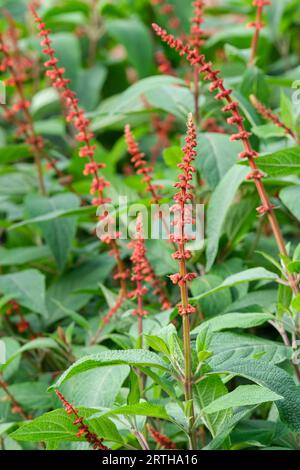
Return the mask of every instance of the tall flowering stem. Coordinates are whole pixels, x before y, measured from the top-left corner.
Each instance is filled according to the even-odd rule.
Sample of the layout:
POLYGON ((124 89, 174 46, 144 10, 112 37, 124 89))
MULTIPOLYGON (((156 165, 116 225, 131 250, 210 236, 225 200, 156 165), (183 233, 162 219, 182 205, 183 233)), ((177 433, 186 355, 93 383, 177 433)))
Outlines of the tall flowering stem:
POLYGON ((131 279, 135 285, 135 289, 128 294, 128 298, 137 298, 137 308, 133 310, 133 315, 138 317, 138 333, 140 346, 142 349, 143 343, 143 318, 149 313, 144 307, 143 297, 148 291, 147 287, 145 287, 148 267, 148 263, 146 259, 146 251, 143 230, 142 217, 140 213, 137 219, 135 238, 128 246, 134 250, 131 257, 132 265, 132 274, 131 279))
POLYGON ((158 190, 163 189, 163 185, 157 185, 153 184, 153 179, 152 175, 153 171, 153 166, 147 166, 147 162, 144 158, 145 154, 140 151, 138 144, 135 139, 132 133, 129 125, 125 125, 125 137, 127 145, 128 152, 131 156, 131 162, 135 169, 137 174, 143 176, 143 182, 147 184, 146 191, 150 193, 155 204, 159 204, 161 197, 157 192, 158 190))
MULTIPOLYGON (((153 184, 153 179, 152 174, 153 170, 153 166, 147 166, 144 153, 142 153, 132 133, 129 124, 125 128, 125 136, 128 152, 131 156, 131 161, 137 173, 138 174, 143 176, 143 182, 147 184, 146 191, 150 193, 152 197, 152 202, 158 205, 160 203, 161 197, 157 191, 163 188, 163 186, 153 184)), ((161 282, 157 277, 145 253, 145 259, 147 266, 144 273, 147 275, 147 281, 151 284, 154 289, 154 293, 158 295, 162 306, 163 310, 169 309, 171 305, 167 297, 161 282)), ((166 221, 162 219, 164 223, 166 221)))
POLYGON ((186 144, 183 148, 184 155, 182 163, 177 164, 181 171, 178 182, 173 185, 179 190, 174 197, 175 204, 172 208, 174 215, 174 233, 170 235, 170 240, 177 244, 177 251, 173 254, 173 258, 177 260, 179 265, 179 272, 170 277, 172 282, 180 286, 181 302, 178 306, 179 313, 182 317, 183 325, 184 354, 185 360, 184 383, 185 401, 189 404, 187 405, 189 425, 190 449, 196 449, 196 437, 193 428, 195 420, 192 399, 192 370, 191 355, 190 332, 190 321, 189 316, 196 312, 196 308, 189 303, 188 287, 188 283, 198 276, 196 273, 188 273, 187 268, 187 261, 192 255, 191 251, 187 250, 185 245, 192 237, 186 233, 186 225, 194 223, 193 216, 190 203, 194 197, 192 192, 193 186, 191 182, 195 168, 191 165, 197 154, 195 149, 197 145, 196 130, 193 120, 191 113, 188 118, 186 144))
POLYGON ((84 422, 84 418, 80 416, 78 410, 74 408, 58 390, 54 390, 56 394, 62 403, 68 415, 72 415, 76 418, 73 423, 78 429, 76 436, 79 438, 83 437, 93 448, 95 450, 104 450, 102 451, 111 450, 103 444, 104 439, 98 437, 95 433, 91 432, 88 426, 84 422))
POLYGON ((259 114, 267 120, 271 121, 272 122, 278 127, 283 129, 287 135, 291 135, 289 136, 298 143, 298 138, 294 131, 283 123, 277 115, 270 109, 265 106, 253 95, 251 95, 250 98, 252 104, 259 114))
MULTIPOLYGON (((263 215, 267 214, 279 251, 283 255, 287 255, 285 244, 275 212, 264 186, 262 180, 266 175, 259 170, 256 161, 258 154, 253 150, 249 139, 251 135, 245 128, 239 108, 239 103, 231 98, 232 90, 225 88, 223 79, 219 76, 220 70, 213 70, 213 63, 207 62, 204 55, 184 44, 180 39, 176 39, 173 35, 167 33, 167 32, 154 23, 153 27, 159 37, 172 48, 175 48, 181 56, 185 56, 192 66, 198 63, 200 73, 205 73, 204 79, 211 82, 209 89, 212 92, 219 90, 214 99, 220 101, 224 100, 228 103, 223 108, 224 113, 230 112, 231 116, 227 120, 228 124, 235 125, 238 129, 238 133, 231 135, 230 141, 241 141, 243 145, 244 149, 238 156, 242 159, 248 159, 249 164, 251 171, 246 180, 253 180, 261 200, 261 206, 257 208, 258 214, 263 215)), ((298 295, 299 289, 296 281, 293 276, 288 275, 291 286, 294 292, 298 295)))
MULTIPOLYGON (((104 169, 106 165, 103 163, 97 163, 95 159, 96 146, 93 142, 94 136, 90 129, 90 122, 86 117, 84 112, 79 106, 79 101, 75 92, 70 89, 70 80, 65 77, 65 69, 59 66, 59 61, 55 55, 55 50, 52 46, 52 41, 50 37, 51 32, 47 27, 46 23, 39 16, 33 5, 31 5, 31 11, 38 26, 43 52, 49 59, 43 64, 47 69, 46 75, 50 80, 54 88, 57 89, 65 104, 67 112, 67 121, 72 123, 77 132, 75 138, 81 145, 79 152, 79 156, 88 160, 82 173, 86 176, 92 175, 93 178, 90 192, 94 197, 91 204, 99 207, 111 202, 111 199, 105 196, 105 191, 111 184, 100 174, 100 170, 104 169)), ((102 236, 101 241, 107 244, 111 247, 111 254, 115 257, 117 265, 117 274, 113 277, 119 280, 121 288, 118 304, 120 299, 125 300, 127 293, 127 287, 126 280, 129 275, 122 260, 119 247, 117 241, 121 234, 117 232, 116 233, 102 236)), ((109 216, 106 212, 99 219, 103 222, 106 218, 108 223, 110 223, 109 216)))
MULTIPOLYGON (((241 141, 243 145, 244 149, 240 154, 240 158, 248 160, 251 171, 247 177, 247 180, 253 180, 261 201, 261 205, 257 209, 258 214, 262 216, 267 215, 276 242, 281 255, 287 256, 287 252, 284 240, 274 209, 274 205, 271 203, 262 180, 266 176, 258 167, 256 161, 258 154, 253 150, 249 139, 251 135, 245 128, 243 122, 243 118, 240 112, 239 103, 231 98, 232 90, 225 88, 223 79, 219 76, 220 70, 213 70, 213 63, 207 62, 204 55, 186 45, 180 40, 169 34, 155 23, 153 27, 159 37, 172 48, 176 49, 181 56, 186 56, 187 60, 193 66, 198 63, 200 72, 205 74, 204 79, 211 82, 209 89, 212 92, 219 90, 214 99, 220 101, 224 100, 228 103, 222 108, 224 113, 230 112, 231 116, 227 120, 228 124, 237 126, 239 132, 232 135, 230 139, 233 141, 241 141)), ((285 269, 285 274, 294 295, 299 295, 299 280, 285 269)), ((300 377, 299 365, 292 363, 298 378, 300 377)))
POLYGON ((262 23, 263 10, 265 6, 271 5, 271 1, 269 0, 253 0, 252 5, 257 8, 256 9, 256 17, 255 21, 248 24, 248 27, 254 28, 255 29, 254 34, 252 40, 251 46, 250 65, 254 64, 256 57, 259 40, 260 32, 264 27, 265 26, 263 22, 262 23))
MULTIPOLYGON (((191 28, 190 32, 189 43, 190 47, 195 47, 199 52, 205 41, 203 38, 205 33, 202 28, 202 24, 204 23, 203 13, 204 14, 203 8, 205 4, 202 0, 197 0, 193 2, 194 14, 191 20, 191 28)), ((200 94, 199 85, 199 70, 196 65, 194 68, 194 92, 195 114, 195 119, 197 124, 201 123, 200 122, 199 103, 199 92, 200 94)))
POLYGON ((37 135, 34 128, 34 123, 30 111, 31 102, 26 97, 24 89, 24 84, 27 79, 26 69, 29 62, 20 56, 18 49, 15 49, 17 42, 15 35, 16 31, 10 28, 9 32, 13 50, 11 51, 4 39, 4 35, 0 32, 0 51, 3 56, 0 66, 0 72, 9 71, 10 77, 5 83, 10 86, 14 86, 18 95, 18 101, 13 104, 10 109, 6 109, 5 116, 7 120, 17 119, 18 126, 17 135, 19 137, 24 136, 26 142, 32 149, 37 170, 39 189, 42 195, 46 195, 46 190, 44 180, 42 166, 42 159, 44 147, 44 142, 41 136, 37 135), (21 112, 24 119, 21 121, 16 118, 21 112))

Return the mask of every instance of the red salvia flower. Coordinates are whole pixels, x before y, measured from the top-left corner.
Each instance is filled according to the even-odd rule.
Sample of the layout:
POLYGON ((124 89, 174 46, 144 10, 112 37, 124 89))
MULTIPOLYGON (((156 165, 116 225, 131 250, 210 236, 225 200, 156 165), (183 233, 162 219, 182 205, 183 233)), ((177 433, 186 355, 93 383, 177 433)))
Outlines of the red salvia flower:
POLYGON ((56 394, 62 403, 68 415, 74 415, 75 419, 73 425, 78 427, 77 437, 79 438, 83 437, 90 445, 92 445, 94 450, 104 450, 102 451, 111 450, 103 444, 104 439, 98 437, 95 433, 91 432, 88 426, 84 422, 84 418, 80 416, 78 410, 74 408, 58 390, 54 390, 56 394))
MULTIPOLYGON (((132 156, 131 161, 135 168, 138 174, 140 174, 144 176, 143 180, 147 185, 146 191, 150 192, 152 199, 155 204, 159 204, 161 196, 157 194, 157 190, 161 189, 162 185, 154 185, 152 182, 152 173, 153 169, 151 166, 147 166, 147 162, 144 158, 145 154, 140 151, 139 146, 132 133, 129 124, 125 128, 125 138, 127 143, 128 153, 132 156)), ((164 285, 157 277, 146 255, 146 250, 145 252, 143 268, 146 282, 149 282, 154 289, 154 293, 159 296, 163 311, 171 307, 170 303, 163 288, 160 286, 164 285)))
MULTIPOLYGON (((262 181, 263 175, 257 166, 255 159, 259 155, 252 148, 249 138, 251 134, 245 130, 242 117, 239 108, 239 103, 231 98, 232 90, 225 88, 223 79, 219 77, 220 70, 213 70, 213 64, 206 61, 204 54, 200 54, 196 49, 192 49, 180 40, 175 38, 156 24, 153 24, 153 28, 158 36, 171 47, 176 49, 181 56, 186 56, 187 60, 192 66, 199 65, 199 72, 205 74, 204 79, 211 82, 210 91, 218 90, 215 100, 224 100, 228 103, 222 108, 223 112, 229 112, 233 115, 226 120, 230 125, 236 125, 238 129, 238 134, 231 135, 231 140, 242 140, 244 151, 240 153, 240 158, 247 158, 251 169, 248 179, 253 179, 262 204, 257 210, 260 215, 267 215, 278 247, 281 254, 287 255, 286 247, 280 227, 276 216, 274 212, 274 206, 271 202, 262 181)), ((299 293, 298 285, 293 275, 288 274, 288 279, 292 289, 296 295, 299 293)))
POLYGON ((136 225, 136 229, 135 238, 129 245, 130 248, 133 248, 133 252, 131 257, 132 265, 133 265, 131 279, 135 285, 135 289, 127 295, 130 298, 137 298, 137 302, 138 304, 137 308, 133 310, 133 315, 137 316, 141 318, 149 313, 144 309, 143 304, 143 296, 149 291, 145 286, 148 270, 148 264, 146 260, 146 251, 144 238, 143 233, 142 216, 139 214, 136 225))
POLYGON ((164 187, 161 185, 157 185, 153 184, 152 179, 152 174, 153 170, 152 166, 147 166, 147 162, 144 158, 145 154, 141 152, 137 143, 134 138, 129 125, 126 125, 125 130, 125 137, 127 144, 128 152, 131 156, 131 161, 137 173, 138 174, 143 176, 143 182, 147 184, 146 191, 150 193, 155 204, 158 204, 161 198, 162 197, 156 192, 164 187))
POLYGON ((179 191, 174 195, 175 204, 171 209, 175 215, 173 223, 177 231, 170 236, 171 241, 177 244, 178 248, 173 257, 178 260, 180 272, 170 276, 171 281, 180 286, 181 296, 181 303, 178 308, 180 315, 185 316, 196 312, 196 308, 189 304, 188 299, 188 290, 187 286, 190 281, 197 277, 196 273, 187 273, 186 260, 191 257, 191 253, 185 246, 187 241, 193 238, 186 233, 186 225, 194 222, 191 212, 191 206, 186 204, 194 199, 192 191, 193 187, 191 183, 195 169, 192 164, 197 154, 195 148, 197 147, 196 130, 191 113, 188 118, 186 144, 183 148, 184 155, 182 163, 177 165, 181 171, 178 180, 174 185, 179 191))
POLYGON ((250 98, 252 104, 261 116, 270 121, 274 123, 277 127, 281 128, 297 142, 298 138, 294 131, 284 124, 276 114, 270 109, 265 106, 253 95, 251 95, 250 98))
MULTIPOLYGON (((44 54, 48 56, 48 60, 44 63, 45 67, 49 69, 46 74, 52 82, 52 86, 58 90, 63 99, 67 112, 66 120, 71 123, 77 131, 76 140, 82 144, 78 156, 89 159, 83 171, 84 175, 92 175, 93 179, 91 187, 91 194, 96 196, 92 199, 92 205, 100 206, 111 202, 111 199, 105 196, 105 189, 111 185, 104 177, 99 175, 99 170, 105 168, 105 163, 96 163, 95 158, 96 145, 92 143, 94 136, 90 129, 90 122, 86 117, 84 112, 79 106, 79 101, 75 92, 69 88, 70 80, 65 78, 65 69, 59 66, 59 60, 55 57, 55 53, 50 36, 51 31, 47 28, 46 24, 39 16, 35 8, 31 4, 31 10, 38 27, 44 54)), ((117 232, 110 235, 106 235, 101 238, 101 241, 111 246, 111 253, 115 256, 121 287, 120 292, 122 299, 126 298, 127 289, 126 280, 128 273, 121 258, 119 248, 116 240, 120 237, 121 233, 117 232)), ((108 217, 107 221, 109 222, 109 215, 103 217, 108 217)))
POLYGON ((147 427, 149 432, 153 439, 160 447, 164 449, 173 450, 177 449, 176 445, 173 441, 163 434, 158 431, 153 427, 149 425, 147 427))
POLYGON ((24 84, 27 79, 27 72, 28 64, 24 58, 22 61, 22 56, 18 48, 18 43, 16 37, 17 33, 11 23, 8 33, 7 43, 2 32, 0 35, 0 52, 3 56, 0 66, 0 71, 9 73, 10 77, 6 82, 7 85, 15 87, 18 99, 10 108, 5 110, 4 117, 9 121, 17 124, 17 131, 16 133, 18 137, 24 137, 25 142, 31 146, 34 157, 38 175, 39 188, 42 195, 46 193, 41 162, 43 154, 44 144, 43 138, 36 134, 32 117, 29 109, 31 105, 30 101, 26 99, 24 88, 24 84), (17 116, 22 115, 22 120, 17 116), (11 48, 7 45, 11 43, 11 48))
POLYGON ((200 49, 204 43, 205 42, 203 38, 205 34, 205 32, 201 27, 204 22, 203 13, 204 13, 203 8, 205 5, 204 1, 197 0, 193 2, 194 10, 194 14, 191 21, 191 32, 189 40, 189 44, 193 47, 200 49))

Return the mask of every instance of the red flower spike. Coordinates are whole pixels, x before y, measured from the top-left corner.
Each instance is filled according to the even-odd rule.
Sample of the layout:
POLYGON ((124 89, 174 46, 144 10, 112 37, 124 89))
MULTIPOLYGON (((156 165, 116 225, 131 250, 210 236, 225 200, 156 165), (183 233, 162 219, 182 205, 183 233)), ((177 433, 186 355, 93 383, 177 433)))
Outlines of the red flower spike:
POLYGON ((27 144, 31 146, 35 160, 38 176, 39 189, 42 194, 46 194, 41 163, 43 155, 44 143, 42 137, 37 135, 34 126, 32 117, 30 111, 31 102, 26 99, 24 87, 27 79, 28 71, 33 66, 32 62, 21 54, 18 45, 18 39, 19 33, 13 20, 8 13, 5 13, 9 27, 7 34, 0 33, 0 51, 4 56, 0 66, 0 71, 6 71, 11 75, 7 81, 7 85, 15 87, 18 98, 17 102, 4 112, 4 117, 9 121, 14 123, 17 128, 16 135, 23 138, 27 144))
POLYGON ((270 121, 274 123, 277 127, 281 128, 297 142, 298 139, 297 136, 292 129, 285 125, 276 114, 272 112, 272 110, 263 105, 254 95, 251 95, 250 98, 251 103, 261 116, 270 121))
POLYGON ((203 8, 205 5, 204 1, 197 0, 193 2, 194 14, 191 21, 191 32, 189 40, 190 47, 200 48, 205 42, 203 38, 205 35, 205 31, 200 26, 205 22, 203 17, 204 13, 203 8))
POLYGON ((128 298, 137 298, 137 308, 133 310, 132 314, 138 317, 138 332, 141 343, 142 343, 143 326, 142 318, 148 314, 147 310, 144 309, 144 302, 143 297, 149 291, 144 285, 145 281, 146 283, 147 271, 146 251, 143 234, 142 217, 140 213, 137 218, 135 239, 128 245, 133 249, 133 253, 131 257, 132 265, 133 265, 131 279, 137 288, 128 294, 128 298))
POLYGON ((144 175, 144 182, 147 182, 148 185, 146 189, 152 196, 154 204, 158 204, 161 198, 161 196, 157 194, 157 186, 153 185, 152 180, 152 175, 153 169, 151 166, 147 167, 146 162, 144 158, 145 154, 140 151, 138 144, 135 139, 132 133, 129 125, 125 125, 125 137, 127 145, 128 152, 131 156, 131 161, 135 168, 138 174, 144 175))
POLYGON ((75 419, 73 425, 78 427, 78 431, 75 435, 79 438, 83 437, 92 446, 94 450, 104 450, 102 451, 111 450, 103 444, 104 439, 98 437, 95 433, 91 432, 88 426, 83 423, 84 418, 80 416, 78 410, 74 408, 58 390, 54 390, 56 394, 62 403, 68 415, 74 415, 75 419))
POLYGON ((180 272, 170 276, 171 281, 180 286, 181 298, 181 303, 178 307, 179 314, 184 316, 196 312, 196 309, 188 304, 188 295, 187 284, 198 276, 196 273, 187 273, 186 260, 191 257, 191 252, 185 249, 185 244, 191 237, 185 233, 185 228, 186 224, 193 222, 193 219, 190 208, 186 206, 186 202, 193 199, 193 195, 190 191, 193 187, 189 182, 192 178, 195 168, 191 165, 197 154, 195 150, 197 146, 196 130, 191 113, 188 118, 187 129, 187 135, 185 139, 186 144, 183 148, 184 157, 182 163, 177 165, 182 171, 178 178, 180 182, 173 185, 180 190, 174 196, 175 205, 170 209, 175 213, 174 223, 177 233, 171 234, 170 240, 178 245, 178 250, 174 253, 173 257, 178 260, 180 272))
POLYGON ((175 443, 173 441, 163 434, 159 432, 153 427, 149 425, 147 426, 149 433, 153 439, 161 448, 170 450, 174 450, 177 448, 175 443))
MULTIPOLYGON (((30 5, 31 11, 40 31, 41 41, 42 47, 47 47, 42 51, 48 56, 48 60, 44 63, 45 67, 49 68, 46 73, 52 83, 53 87, 58 89, 66 108, 67 121, 72 123, 77 132, 76 136, 76 140, 83 144, 79 151, 79 157, 86 158, 90 161, 84 168, 84 175, 93 175, 93 180, 91 188, 91 193, 96 195, 91 204, 97 206, 112 202, 110 198, 105 197, 104 190, 111 185, 105 178, 99 175, 99 170, 105 168, 105 163, 98 164, 95 160, 95 156, 96 146, 91 142, 94 136, 90 129, 90 122, 86 117, 84 112, 78 105, 79 101, 75 92, 69 88, 70 81, 64 77, 65 69, 59 66, 59 62, 55 55, 55 51, 52 45, 52 41, 49 36, 51 32, 46 26, 45 22, 41 19, 33 5, 30 5)), ((125 267, 119 255, 119 250, 116 244, 116 240, 107 236, 103 241, 113 247, 112 252, 116 258, 118 271, 120 274, 125 272, 125 267)), ((121 278, 121 292, 125 297, 127 290, 125 279, 121 278)))

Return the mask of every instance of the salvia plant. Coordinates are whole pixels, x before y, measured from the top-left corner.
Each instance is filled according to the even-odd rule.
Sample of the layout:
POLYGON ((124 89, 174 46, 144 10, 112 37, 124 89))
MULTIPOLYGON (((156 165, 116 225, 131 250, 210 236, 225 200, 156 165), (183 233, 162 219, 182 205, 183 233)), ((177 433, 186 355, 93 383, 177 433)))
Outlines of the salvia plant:
POLYGON ((300 450, 300 229, 299 24, 300 6, 298 1, 266 0, 140 0, 126 1, 82 0, 16 1, 2 0, 0 24, 0 241, 0 449, 5 450, 300 450))

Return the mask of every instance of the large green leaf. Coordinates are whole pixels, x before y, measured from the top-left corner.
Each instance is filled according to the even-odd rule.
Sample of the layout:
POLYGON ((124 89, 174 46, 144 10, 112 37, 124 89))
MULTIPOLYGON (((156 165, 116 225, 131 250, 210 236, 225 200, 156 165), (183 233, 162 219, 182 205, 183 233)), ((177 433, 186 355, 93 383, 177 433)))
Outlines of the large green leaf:
POLYGON ((140 108, 139 102, 143 104, 142 97, 147 97, 147 93, 153 90, 157 90, 161 87, 167 86, 172 89, 180 85, 184 85, 184 81, 178 78, 169 76, 154 76, 148 77, 139 81, 130 87, 124 92, 120 95, 119 95, 117 100, 114 100, 108 110, 108 114, 129 113, 134 111, 137 107, 140 108))
POLYGON ((257 383, 265 387, 284 398, 276 402, 277 407, 282 421, 287 424, 290 429, 296 432, 300 432, 300 391, 295 384, 294 380, 288 373, 276 366, 261 360, 245 360, 241 359, 238 361, 231 360, 226 358, 226 354, 211 359, 210 364, 214 372, 226 372, 244 377, 257 383))
POLYGON ((121 351, 115 350, 107 351, 97 354, 84 357, 77 361, 64 372, 57 382, 52 388, 58 387, 63 383, 72 377, 85 371, 104 366, 125 364, 137 367, 142 366, 159 368, 164 370, 168 370, 167 364, 155 353, 143 350, 127 350, 121 351))
MULTIPOLYGON (((272 177, 288 176, 300 173, 300 147, 294 147, 292 148, 286 148, 273 153, 261 156, 257 162, 259 168, 269 176, 272 177)), ((241 164, 248 164, 245 162, 241 162, 241 164)))
MULTIPOLYGON (((85 441, 84 437, 78 438, 78 427, 74 425, 74 416, 67 414, 65 410, 61 409, 58 409, 45 414, 28 423, 23 424, 18 430, 11 434, 11 437, 17 440, 24 441, 46 442, 51 441, 85 441)), ((98 435, 98 436, 110 441, 117 442, 122 442, 122 439, 115 425, 108 418, 103 417, 89 423, 90 430, 98 435)), ((87 419, 97 411, 92 409, 79 408, 78 411, 79 415, 87 419)))
POLYGON ((38 271, 32 269, 10 274, 0 276, 0 292, 6 295, 13 295, 14 299, 21 305, 35 312, 46 316, 47 312, 45 302, 45 276, 38 271))
POLYGON ((241 334, 230 332, 216 332, 210 341, 209 350, 213 352, 215 359, 219 354, 222 358, 225 354, 228 359, 237 361, 244 358, 255 359, 260 358, 264 361, 276 364, 291 358, 292 351, 281 343, 268 340, 248 334, 241 334))
POLYGON ((214 191, 208 206, 207 213, 207 222, 206 226, 207 242, 206 254, 207 258, 207 271, 211 268, 215 260, 218 251, 219 241, 225 219, 230 207, 233 202, 236 192, 243 181, 249 170, 239 166, 240 165, 235 165, 230 169, 222 179, 214 191))
POLYGON ((63 395, 76 407, 80 406, 92 408, 93 407, 109 407, 113 406, 116 397, 129 373, 130 369, 127 365, 119 365, 121 366, 108 367, 104 367, 97 369, 89 370, 77 376, 72 377, 62 388, 63 395))
POLYGON ((212 189, 214 189, 222 179, 230 168, 236 163, 238 154, 242 151, 242 147, 240 143, 230 141, 227 135, 215 133, 199 133, 197 140, 198 143, 197 148, 197 153, 196 166, 201 172, 205 181, 207 182, 212 189))
POLYGON ((4 247, 0 247, 0 265, 3 266, 20 265, 40 259, 45 258, 51 257, 50 249, 46 246, 24 246, 19 248, 5 249, 4 247))
POLYGON ((280 191, 280 198, 285 205, 296 218, 300 221, 300 207, 299 203, 300 199, 300 186, 296 185, 298 186, 292 186, 285 188, 280 191))
POLYGON ((244 406, 255 405, 271 401, 275 401, 283 399, 283 397, 279 395, 264 387, 257 385, 244 385, 238 387, 233 391, 224 396, 218 398, 212 402, 207 406, 202 411, 209 414, 214 413, 230 408, 235 408, 240 406, 244 406))
POLYGON ((153 66, 153 47, 151 38, 149 31, 141 21, 136 18, 127 18, 125 19, 114 19, 106 22, 106 26, 109 34, 116 38, 127 50, 129 60, 136 69, 141 78, 149 75, 153 66))
MULTIPOLYGON (((41 229, 44 237, 56 260, 58 266, 61 271, 63 269, 69 254, 71 248, 71 244, 76 230, 76 218, 72 217, 57 219, 47 222, 40 222, 39 226, 41 229)), ((35 196, 27 198, 26 202, 26 206, 30 213, 31 217, 36 217, 50 213, 54 211, 78 209, 80 202, 78 197, 70 193, 64 193, 48 198, 35 196)))
POLYGON ((244 283, 258 280, 262 280, 275 281, 278 276, 274 273, 263 268, 252 268, 236 274, 234 274, 228 277, 218 286, 194 297, 190 300, 196 301, 209 296, 225 289, 244 283))
POLYGON ((205 409, 210 403, 219 398, 227 395, 228 392, 226 387, 223 383, 220 377, 216 376, 209 376, 199 382, 193 389, 194 397, 195 401, 199 408, 202 418, 213 437, 217 435, 220 428, 222 428, 225 422, 230 418, 231 414, 231 410, 219 411, 215 413, 211 414, 206 414, 205 409))
POLYGON ((255 327, 265 323, 270 320, 274 319, 273 315, 266 313, 236 313, 228 313, 223 315, 219 315, 213 318, 206 321, 192 331, 192 334, 198 333, 208 326, 210 327, 211 331, 219 331, 227 329, 236 328, 246 329, 255 327))
POLYGON ((0 160, 2 164, 8 163, 16 161, 23 159, 26 159, 32 156, 32 152, 29 146, 20 144, 19 145, 15 145, 1 146, 0 149, 0 160))
POLYGON ((170 420, 169 416, 166 412, 164 406, 147 402, 143 402, 134 404, 122 406, 109 411, 105 411, 97 413, 89 419, 93 419, 104 416, 122 415, 147 416, 166 420, 170 420))

